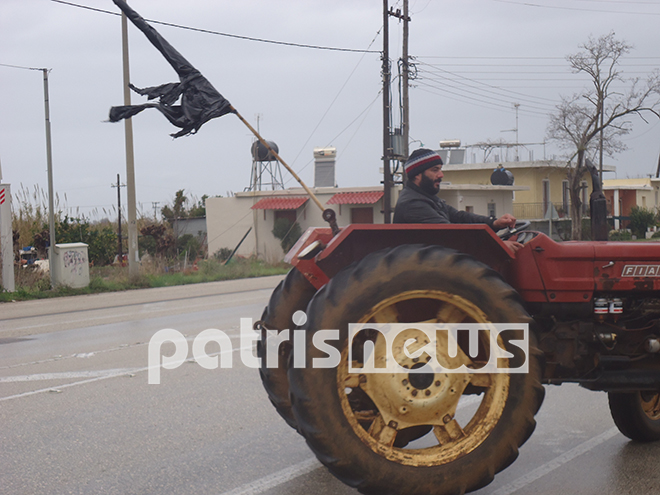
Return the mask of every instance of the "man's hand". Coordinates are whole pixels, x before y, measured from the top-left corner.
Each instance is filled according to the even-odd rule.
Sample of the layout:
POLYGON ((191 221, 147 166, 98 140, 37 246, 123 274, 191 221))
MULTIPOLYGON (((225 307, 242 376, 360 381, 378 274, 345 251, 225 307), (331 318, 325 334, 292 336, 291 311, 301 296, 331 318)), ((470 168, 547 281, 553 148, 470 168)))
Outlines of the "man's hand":
POLYGON ((516 241, 505 240, 504 243, 513 253, 515 253, 520 249, 524 247, 523 244, 520 243, 516 241))
POLYGON ((509 227, 513 228, 516 223, 516 218, 512 215, 507 213, 499 218, 493 222, 493 227, 496 231, 504 228, 509 227))

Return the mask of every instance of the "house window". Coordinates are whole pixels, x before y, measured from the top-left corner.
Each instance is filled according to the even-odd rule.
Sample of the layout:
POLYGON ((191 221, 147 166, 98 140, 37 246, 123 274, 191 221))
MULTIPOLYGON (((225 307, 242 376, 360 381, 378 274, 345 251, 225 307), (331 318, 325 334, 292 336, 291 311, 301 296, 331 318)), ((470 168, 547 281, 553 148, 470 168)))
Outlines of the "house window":
POLYGON ((642 207, 645 208, 646 208, 646 196, 642 196, 642 207))
POLYGON ((373 207, 357 207, 355 208, 351 208, 351 223, 358 224, 373 224, 373 207))

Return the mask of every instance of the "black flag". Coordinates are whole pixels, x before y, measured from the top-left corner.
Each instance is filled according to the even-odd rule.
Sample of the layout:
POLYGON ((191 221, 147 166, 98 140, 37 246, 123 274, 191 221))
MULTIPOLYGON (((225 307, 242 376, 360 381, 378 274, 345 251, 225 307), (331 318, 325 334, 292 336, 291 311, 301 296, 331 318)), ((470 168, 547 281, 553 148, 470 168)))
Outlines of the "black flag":
POLYGON ((130 88, 141 95, 146 96, 149 100, 158 99, 158 103, 148 103, 140 105, 119 106, 110 108, 109 121, 115 122, 132 116, 149 107, 158 108, 173 125, 183 129, 172 135, 174 138, 197 132, 202 125, 211 119, 222 116, 233 111, 231 105, 211 84, 199 71, 195 68, 135 11, 130 8, 124 0, 112 0, 120 8, 137 28, 141 30, 150 41, 161 53, 181 78, 179 83, 170 83, 159 86, 140 89, 131 84, 130 88), (178 105, 174 105, 180 97, 182 102, 178 105))

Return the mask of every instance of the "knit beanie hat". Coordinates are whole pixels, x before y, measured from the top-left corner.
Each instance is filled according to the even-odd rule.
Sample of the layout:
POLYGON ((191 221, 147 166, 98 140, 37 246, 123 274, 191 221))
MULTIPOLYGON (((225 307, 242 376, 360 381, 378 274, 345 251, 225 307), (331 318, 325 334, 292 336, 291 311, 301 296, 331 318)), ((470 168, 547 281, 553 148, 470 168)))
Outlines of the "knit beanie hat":
POLYGON ((420 148, 414 151, 406 162, 405 165, 405 170, 408 177, 410 179, 430 168, 439 165, 443 165, 443 162, 440 156, 432 150, 420 148))

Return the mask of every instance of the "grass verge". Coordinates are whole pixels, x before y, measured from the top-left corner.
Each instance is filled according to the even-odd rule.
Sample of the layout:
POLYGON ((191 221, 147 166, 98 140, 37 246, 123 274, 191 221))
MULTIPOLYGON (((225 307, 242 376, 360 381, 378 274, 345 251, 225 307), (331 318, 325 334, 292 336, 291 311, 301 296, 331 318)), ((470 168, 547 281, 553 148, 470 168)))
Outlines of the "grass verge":
POLYGON ((0 291, 0 302, 6 302, 98 293, 146 288, 173 286, 227 280, 284 274, 292 268, 285 263, 271 264, 253 258, 238 258, 225 265, 213 259, 202 261, 192 268, 183 270, 163 264, 153 263, 141 266, 139 276, 132 280, 128 275, 128 268, 118 266, 90 267, 90 285, 84 288, 75 289, 63 286, 51 288, 49 276, 31 269, 16 269, 16 290, 12 292, 0 291))

